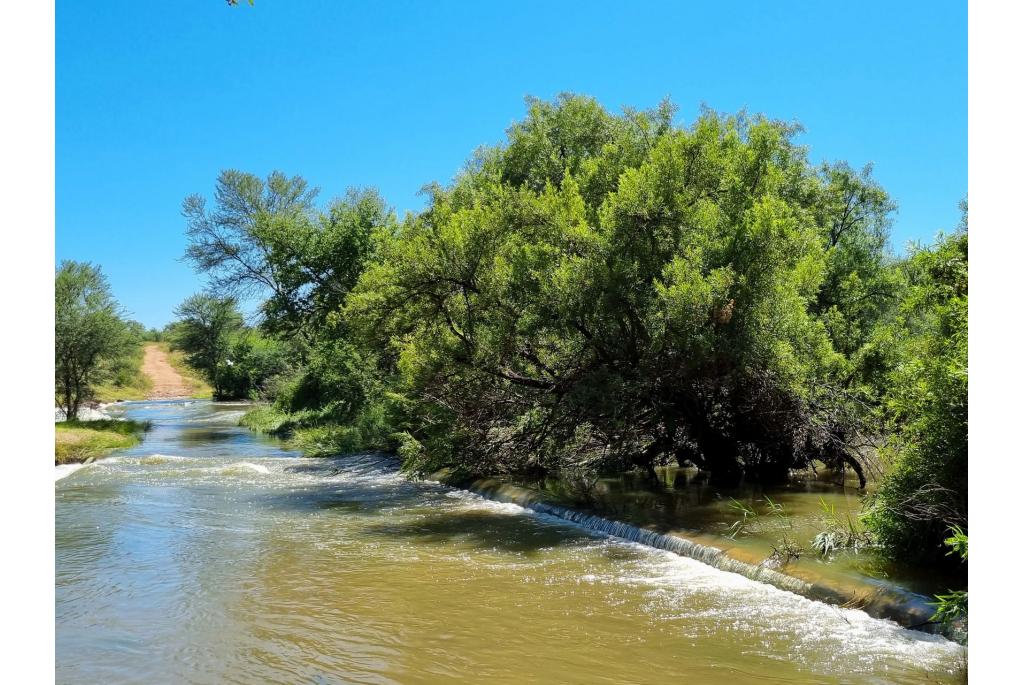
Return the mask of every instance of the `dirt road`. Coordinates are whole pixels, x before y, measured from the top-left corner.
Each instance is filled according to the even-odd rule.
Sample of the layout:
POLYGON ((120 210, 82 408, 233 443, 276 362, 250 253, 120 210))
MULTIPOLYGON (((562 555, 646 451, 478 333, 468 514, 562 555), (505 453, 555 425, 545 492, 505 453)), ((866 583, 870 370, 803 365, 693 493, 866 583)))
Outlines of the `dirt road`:
POLYGON ((147 344, 144 349, 144 357, 142 367, 143 372, 152 380, 153 384, 147 399, 160 399, 187 398, 191 396, 193 391, 189 383, 170 365, 166 353, 155 344, 147 344))

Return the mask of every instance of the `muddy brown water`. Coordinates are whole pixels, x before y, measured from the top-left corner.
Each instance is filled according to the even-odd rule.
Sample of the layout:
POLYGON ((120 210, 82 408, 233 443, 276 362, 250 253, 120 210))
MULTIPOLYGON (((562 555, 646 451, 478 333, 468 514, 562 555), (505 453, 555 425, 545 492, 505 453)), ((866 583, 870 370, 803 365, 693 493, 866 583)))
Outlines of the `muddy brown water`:
POLYGON ((963 648, 940 637, 907 630, 859 611, 828 606, 673 554, 597 534, 562 521, 432 483, 405 479, 392 458, 376 455, 308 460, 236 425, 246 406, 198 401, 126 403, 115 410, 155 424, 141 445, 70 473, 56 482, 56 674, 58 683, 712 683, 955 683, 963 648))
POLYGON ((733 489, 713 486, 694 469, 658 467, 654 479, 636 471, 573 479, 514 480, 509 481, 544 495, 544 500, 663 533, 674 534, 721 549, 734 558, 753 563, 771 563, 774 553, 788 543, 798 554, 787 560, 782 570, 793 576, 838 587, 859 588, 862 593, 879 592, 931 610, 927 604, 935 595, 966 584, 966 575, 956 575, 955 569, 894 563, 871 547, 831 551, 823 556, 814 550, 813 541, 817 534, 830 529, 864 531, 860 519, 864 497, 852 472, 847 478, 827 471, 798 473, 788 484, 765 488, 753 482, 733 489), (747 519, 740 505, 755 514, 747 519))

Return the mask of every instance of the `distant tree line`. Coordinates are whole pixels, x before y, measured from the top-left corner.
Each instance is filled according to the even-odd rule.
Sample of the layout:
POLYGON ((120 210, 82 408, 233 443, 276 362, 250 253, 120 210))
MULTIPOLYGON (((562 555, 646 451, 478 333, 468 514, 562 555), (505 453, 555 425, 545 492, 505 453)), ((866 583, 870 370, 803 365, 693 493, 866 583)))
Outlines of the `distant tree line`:
POLYGON ((263 399, 270 393, 267 383, 279 377, 289 369, 286 357, 286 347, 254 328, 246 326, 234 298, 204 294, 196 294, 185 301, 174 311, 178 319, 164 330, 164 337, 170 342, 171 348, 185 351, 187 363, 204 375, 212 387, 214 399, 263 399))

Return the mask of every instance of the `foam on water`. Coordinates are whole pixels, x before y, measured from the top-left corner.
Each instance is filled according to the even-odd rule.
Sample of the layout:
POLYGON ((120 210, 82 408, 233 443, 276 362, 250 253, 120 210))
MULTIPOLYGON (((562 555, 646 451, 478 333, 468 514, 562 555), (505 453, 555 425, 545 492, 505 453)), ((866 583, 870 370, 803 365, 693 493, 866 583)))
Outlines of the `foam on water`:
POLYGON ((55 465, 55 481, 58 481, 68 476, 86 466, 86 464, 76 463, 70 464, 55 465))
MULTIPOLYGON (((644 563, 630 566, 628 573, 598 577, 593 581, 628 585, 645 589, 649 610, 666 619, 683 610, 688 598, 698 593, 715 598, 712 606, 696 614, 687 609, 688 616, 701 615, 712 619, 707 625, 759 626, 762 633, 795 634, 799 643, 824 653, 854 655, 861 659, 892 658, 937 668, 957 657, 962 649, 959 645, 940 636, 906 629, 892 621, 873 618, 861 610, 831 606, 733 573, 721 571, 695 560, 668 552, 644 548, 647 552, 644 563)), ((801 661, 802 650, 789 656, 801 661)), ((636 543, 622 542, 624 546, 641 546, 636 543)))
POLYGON ((172 463, 177 463, 195 461, 194 458, 176 455, 162 454, 157 453, 141 457, 137 461, 138 464, 145 465, 160 465, 172 463))
MULTIPOLYGON (((708 617, 711 625, 725 624, 741 630, 760 624, 758 630, 783 634, 796 634, 799 642, 836 655, 844 654, 868 661, 884 658, 908 661, 929 668, 939 669, 962 656, 965 648, 941 636, 907 629, 891 620, 873 618, 862 610, 834 606, 731 572, 719 569, 695 559, 630 539, 591 525, 591 516, 574 520, 558 515, 511 502, 496 501, 466 490, 454 489, 444 494, 447 499, 464 502, 467 508, 514 516, 527 516, 553 526, 575 528, 616 548, 633 550, 637 557, 612 573, 580 575, 579 582, 630 586, 645 591, 651 616, 665 620, 682 615, 708 617), (687 606, 687 598, 698 594, 705 598, 714 597, 714 607, 696 612, 687 606)), ((802 662, 800 652, 788 656, 802 662)))
POLYGON ((230 465, 222 468, 221 472, 228 475, 244 471, 249 471, 264 474, 269 474, 270 470, 265 465, 255 464, 248 462, 241 462, 239 463, 230 465))

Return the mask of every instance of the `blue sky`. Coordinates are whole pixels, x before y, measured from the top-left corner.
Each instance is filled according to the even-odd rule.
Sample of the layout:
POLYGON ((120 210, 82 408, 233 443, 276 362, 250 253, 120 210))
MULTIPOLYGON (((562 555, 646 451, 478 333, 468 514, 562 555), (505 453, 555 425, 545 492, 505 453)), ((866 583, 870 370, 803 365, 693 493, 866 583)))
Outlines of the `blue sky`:
POLYGON ((666 95, 677 102, 681 124, 692 121, 702 103, 724 112, 743 109, 803 123, 812 158, 875 164, 875 175, 900 205, 892 238, 897 250, 909 240, 930 241, 938 230, 954 228, 959 218, 957 204, 967 193, 967 9, 962 2, 754 3, 514 2, 503 7, 451 2, 362 3, 327 0, 262 0, 232 8, 220 0, 58 2, 56 33, 56 258, 92 261, 102 265, 121 304, 147 326, 163 326, 178 302, 202 287, 204 281, 179 260, 185 248, 180 202, 190 192, 209 194, 219 169, 237 168, 263 175, 274 169, 305 176, 328 199, 355 185, 375 185, 400 213, 423 206, 417 192, 427 181, 448 181, 478 145, 499 143, 508 125, 524 115, 523 96, 549 97, 566 90, 593 95, 609 108, 653 106, 666 95))

